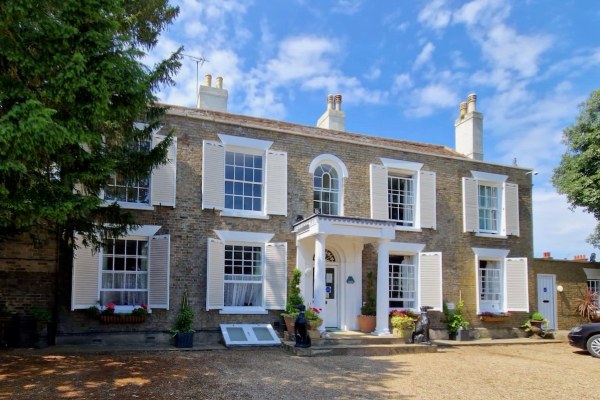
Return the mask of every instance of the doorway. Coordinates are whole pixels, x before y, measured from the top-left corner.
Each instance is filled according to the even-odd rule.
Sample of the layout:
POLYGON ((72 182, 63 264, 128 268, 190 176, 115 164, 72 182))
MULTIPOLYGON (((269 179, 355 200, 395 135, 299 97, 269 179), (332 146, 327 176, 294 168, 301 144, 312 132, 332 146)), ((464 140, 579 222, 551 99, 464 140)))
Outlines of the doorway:
POLYGON ((324 321, 324 326, 327 328, 338 328, 338 297, 339 293, 338 282, 338 273, 339 269, 337 265, 328 263, 326 267, 325 282, 325 304, 322 317, 324 321))
POLYGON ((552 329, 556 329, 557 326, 556 321, 556 276, 549 274, 537 274, 537 281, 538 303, 538 310, 548 321, 548 328, 552 329))

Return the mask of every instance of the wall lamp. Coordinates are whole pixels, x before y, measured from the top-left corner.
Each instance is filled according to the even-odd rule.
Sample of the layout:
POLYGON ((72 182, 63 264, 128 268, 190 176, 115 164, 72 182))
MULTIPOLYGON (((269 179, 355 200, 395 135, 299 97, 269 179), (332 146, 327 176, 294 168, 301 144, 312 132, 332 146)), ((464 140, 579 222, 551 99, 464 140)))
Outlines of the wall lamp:
POLYGON ((354 284, 355 282, 354 278, 352 276, 348 276, 346 282, 348 284, 354 284))
POLYGON ((533 171, 526 172, 525 175, 529 175, 530 174, 534 175, 538 175, 538 171, 532 170, 533 171))

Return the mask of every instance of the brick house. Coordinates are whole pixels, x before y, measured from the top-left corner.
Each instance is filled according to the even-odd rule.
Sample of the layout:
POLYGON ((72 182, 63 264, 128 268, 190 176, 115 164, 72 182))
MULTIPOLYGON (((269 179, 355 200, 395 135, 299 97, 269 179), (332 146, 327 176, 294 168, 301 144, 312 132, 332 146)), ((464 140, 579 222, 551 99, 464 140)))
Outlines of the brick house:
MULTIPOLYGON (((170 163, 153 172, 149 179, 134 183, 110 182, 103 194, 108 202, 116 201, 135 212, 140 226, 96 252, 81 247, 75 252, 72 270, 59 272, 57 342, 115 341, 118 336, 134 336, 147 342, 167 339, 183 294, 187 290, 195 316, 196 341, 213 340, 221 323, 278 323, 286 302, 287 281, 295 267, 302 271, 301 291, 306 303, 322 309, 323 329, 357 330, 366 274, 372 270, 376 277, 377 321, 375 335, 389 335, 388 316, 390 310, 432 306, 433 328, 442 337, 446 332, 441 320, 443 303, 465 302, 464 310, 473 327, 485 331, 517 328, 530 310, 528 260, 533 259, 531 170, 483 161, 483 115, 476 111, 476 95, 462 103, 455 125, 456 149, 346 132, 341 95, 329 96, 326 110, 315 127, 227 113, 227 93, 219 79, 213 88, 209 77, 199 89, 198 108, 171 107, 165 119, 163 130, 175 129, 175 139, 169 154, 170 163), (153 314, 141 325, 104 325, 86 315, 85 310, 98 302, 117 304, 117 312, 127 312, 136 304, 147 303, 153 314), (484 311, 514 313, 502 323, 491 324, 480 321, 476 315, 484 311)), ((162 129, 153 140, 161 140, 162 129)))

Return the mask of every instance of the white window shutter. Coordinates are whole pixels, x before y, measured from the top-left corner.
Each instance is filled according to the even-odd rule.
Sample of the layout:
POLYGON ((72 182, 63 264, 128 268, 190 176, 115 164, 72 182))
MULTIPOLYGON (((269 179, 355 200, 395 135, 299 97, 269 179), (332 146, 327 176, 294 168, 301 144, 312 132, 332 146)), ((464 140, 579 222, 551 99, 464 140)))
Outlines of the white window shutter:
POLYGON ((528 273, 527 258, 505 258, 505 286, 507 311, 520 311, 529 312, 529 305, 528 301, 529 297, 528 292, 528 273))
POLYGON ((74 252, 72 279, 72 300, 71 309, 85 309, 96 304, 99 299, 99 286, 100 266, 101 256, 100 252, 93 252, 91 248, 84 247, 80 236, 76 234, 75 241, 78 248, 74 252))
POLYGON ((282 215, 287 215, 287 153, 275 151, 268 151, 266 159, 266 208, 267 214, 282 215))
POLYGON ((436 229, 436 176, 435 172, 429 171, 420 171, 420 227, 425 228, 436 229))
POLYGON ((463 226, 464 232, 475 232, 479 231, 478 198, 478 181, 472 178, 464 177, 462 178, 463 194, 463 226))
POLYGON ((266 264, 264 281, 265 287, 265 309, 281 310, 285 310, 287 295, 287 243, 283 242, 281 243, 267 243, 265 248, 266 256, 266 264))
POLYGON ((216 309, 222 309, 224 306, 224 259, 225 247, 223 242, 219 240, 209 238, 208 241, 207 264, 207 273, 206 308, 207 310, 216 309))
POLYGON ((149 254, 148 285, 148 305, 153 308, 169 309, 170 266, 170 235, 158 235, 150 238, 149 254))
POLYGON ((370 171, 371 218, 378 220, 389 220, 388 203, 388 169, 384 166, 370 164, 370 171))
POLYGON ((203 141, 202 176, 202 209, 211 209, 215 208, 220 210, 224 208, 225 166, 225 152, 224 147, 220 142, 207 141, 203 141))
POLYGON ((507 235, 519 236, 520 233, 519 228, 519 211, 518 188, 518 184, 505 183, 505 202, 506 234, 507 235))
MULTIPOLYGON (((152 171, 151 180, 151 199, 153 205, 175 207, 176 203, 176 177, 177 155, 177 138, 173 137, 167 153, 167 163, 157 167, 152 171)), ((166 138, 162 135, 154 135, 153 141, 155 145, 166 138)))
POLYGON ((419 281, 419 306, 429 306, 433 307, 433 310, 440 311, 442 310, 442 252, 431 252, 429 253, 419 253, 419 265, 418 269, 419 281))

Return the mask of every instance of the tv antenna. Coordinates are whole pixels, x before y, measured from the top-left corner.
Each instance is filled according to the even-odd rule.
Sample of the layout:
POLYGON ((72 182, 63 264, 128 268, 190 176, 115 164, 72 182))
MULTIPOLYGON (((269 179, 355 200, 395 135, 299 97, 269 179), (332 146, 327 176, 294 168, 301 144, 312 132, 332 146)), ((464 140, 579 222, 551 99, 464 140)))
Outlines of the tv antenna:
POLYGON ((189 58, 196 62, 196 91, 195 96, 199 95, 198 94, 199 86, 199 67, 203 65, 206 61, 207 63, 209 61, 203 57, 198 57, 182 53, 182 56, 189 58))

